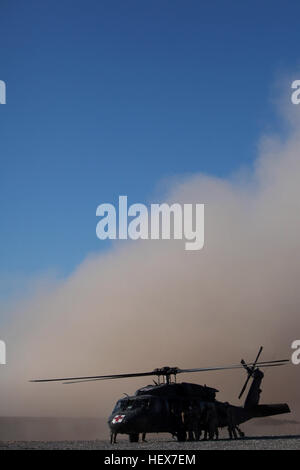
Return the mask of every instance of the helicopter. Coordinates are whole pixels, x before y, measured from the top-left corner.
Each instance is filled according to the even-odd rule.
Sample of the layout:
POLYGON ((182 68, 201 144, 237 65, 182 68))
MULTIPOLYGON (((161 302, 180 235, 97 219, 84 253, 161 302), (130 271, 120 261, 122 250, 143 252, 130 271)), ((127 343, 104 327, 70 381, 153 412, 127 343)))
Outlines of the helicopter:
POLYGON ((244 437, 244 433, 240 430, 239 425, 253 418, 266 417, 291 412, 288 404, 259 404, 261 390, 260 388, 264 375, 260 368, 275 367, 286 365, 289 361, 288 359, 257 362, 264 348, 261 346, 254 362, 248 364, 242 359, 240 364, 226 366, 186 369, 166 366, 152 371, 122 374, 31 380, 31 382, 61 382, 69 384, 115 379, 157 376, 157 381, 153 380, 153 384, 145 386, 137 390, 133 396, 126 395, 117 401, 108 419, 108 424, 111 432, 110 437, 111 443, 115 443, 117 434, 128 434, 130 442, 138 442, 140 434, 145 437, 146 433, 170 433, 180 442, 186 441, 188 435, 190 440, 199 440, 201 433, 201 427, 205 428, 199 417, 199 411, 214 407, 217 417, 217 428, 227 427, 231 438, 237 438, 236 429, 240 437, 244 437), (248 375, 239 395, 239 400, 243 395, 251 378, 252 382, 243 406, 236 406, 216 400, 217 389, 203 385, 182 382, 177 384, 176 378, 178 374, 238 369, 245 369, 248 375), (198 427, 198 432, 191 433, 185 418, 190 410, 198 411, 194 415, 194 424, 200 423, 198 427))

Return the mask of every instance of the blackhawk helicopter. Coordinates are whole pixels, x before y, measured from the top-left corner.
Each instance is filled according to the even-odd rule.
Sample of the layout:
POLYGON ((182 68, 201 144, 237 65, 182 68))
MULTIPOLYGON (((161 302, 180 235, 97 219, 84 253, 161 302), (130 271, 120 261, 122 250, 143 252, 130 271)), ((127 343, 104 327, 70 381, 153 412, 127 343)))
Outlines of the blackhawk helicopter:
MULTIPOLYGON (((230 426, 234 432, 232 437, 236 437, 235 428, 239 431, 240 437, 244 435, 237 426, 253 418, 272 416, 291 412, 288 404, 259 404, 261 390, 260 386, 264 375, 260 368, 283 366, 290 360, 278 360, 257 362, 263 349, 261 346, 254 362, 248 364, 243 360, 237 365, 188 369, 167 366, 155 369, 150 372, 144 372, 110 375, 61 378, 32 380, 31 382, 62 382, 66 384, 82 383, 86 382, 135 377, 147 377, 155 376, 159 379, 152 385, 148 385, 137 390, 134 396, 126 396, 118 400, 107 422, 111 431, 111 442, 115 442, 116 434, 128 434, 130 442, 139 442, 139 434, 154 433, 170 433, 181 442, 186 440, 189 430, 183 416, 190 410, 199 410, 209 406, 214 406, 217 414, 217 427, 227 427, 230 433, 230 426), (236 406, 216 401, 216 394, 218 390, 210 387, 192 383, 176 383, 177 374, 237 369, 244 368, 247 373, 247 379, 239 395, 239 400, 245 391, 251 377, 252 382, 243 406, 236 406)), ((195 435, 196 439, 200 437, 201 432, 195 435)))

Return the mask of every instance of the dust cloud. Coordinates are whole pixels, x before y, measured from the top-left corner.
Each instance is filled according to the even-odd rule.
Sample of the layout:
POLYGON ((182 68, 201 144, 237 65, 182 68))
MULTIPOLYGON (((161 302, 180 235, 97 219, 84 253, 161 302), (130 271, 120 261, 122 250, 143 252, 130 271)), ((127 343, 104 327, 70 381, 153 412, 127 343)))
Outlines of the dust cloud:
MULTIPOLYGON (((205 203, 205 244, 202 251, 184 251, 184 241, 151 241, 116 243, 107 253, 91 254, 70 277, 16 304, 8 321, 2 326, 1 333, 7 344, 8 364, 1 369, 0 416, 107 417, 114 403, 124 392, 132 393, 146 382, 144 378, 70 385, 29 383, 29 379, 146 371, 166 365, 187 368, 238 363, 242 357, 249 361, 253 360, 260 345, 264 346, 263 359, 291 358, 291 343, 300 337, 299 311, 300 307, 300 150, 300 127, 298 118, 294 118, 287 136, 282 140, 275 136, 262 139, 254 168, 246 172, 240 172, 227 179, 220 179, 201 174, 178 180, 168 188, 167 202, 205 203)), ((300 420, 299 389, 300 366, 287 365, 283 367, 266 369, 261 402, 288 402, 292 410, 289 419, 300 420)), ((212 372, 182 376, 181 380, 207 384, 220 390, 218 398, 238 404, 237 397, 245 379, 243 370, 212 372)))

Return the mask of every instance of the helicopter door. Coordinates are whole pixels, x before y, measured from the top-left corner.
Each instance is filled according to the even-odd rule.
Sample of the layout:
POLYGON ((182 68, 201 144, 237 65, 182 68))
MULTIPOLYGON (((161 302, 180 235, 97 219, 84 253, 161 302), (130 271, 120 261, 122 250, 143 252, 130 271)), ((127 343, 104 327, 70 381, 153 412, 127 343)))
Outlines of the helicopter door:
POLYGON ((152 397, 151 401, 149 417, 148 423, 149 423, 151 431, 149 432, 168 432, 168 407, 167 400, 161 397, 152 397))
POLYGON ((172 429, 176 429, 181 427, 182 425, 182 418, 183 404, 181 400, 175 399, 168 399, 167 401, 168 413, 168 417, 167 421, 170 428, 172 429))

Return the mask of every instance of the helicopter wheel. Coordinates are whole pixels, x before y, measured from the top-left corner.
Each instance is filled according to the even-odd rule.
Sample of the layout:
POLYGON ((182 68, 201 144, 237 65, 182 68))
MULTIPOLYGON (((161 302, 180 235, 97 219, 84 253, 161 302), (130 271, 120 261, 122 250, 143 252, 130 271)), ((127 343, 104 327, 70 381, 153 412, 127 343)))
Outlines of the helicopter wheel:
POLYGON ((185 442, 186 440, 186 432, 184 431, 179 431, 177 434, 177 438, 178 442, 185 442))
POLYGON ((139 434, 137 433, 135 434, 129 434, 129 441, 132 443, 137 443, 139 440, 139 434))

